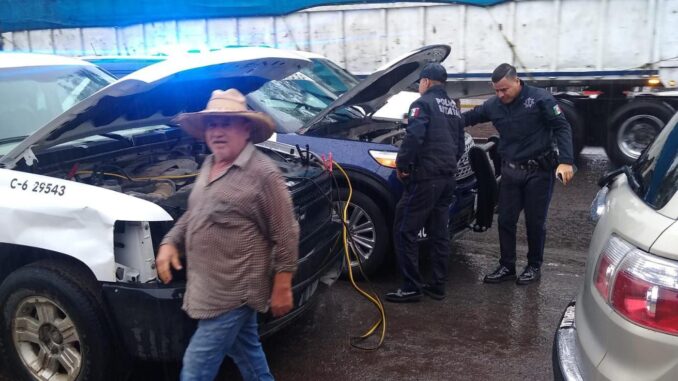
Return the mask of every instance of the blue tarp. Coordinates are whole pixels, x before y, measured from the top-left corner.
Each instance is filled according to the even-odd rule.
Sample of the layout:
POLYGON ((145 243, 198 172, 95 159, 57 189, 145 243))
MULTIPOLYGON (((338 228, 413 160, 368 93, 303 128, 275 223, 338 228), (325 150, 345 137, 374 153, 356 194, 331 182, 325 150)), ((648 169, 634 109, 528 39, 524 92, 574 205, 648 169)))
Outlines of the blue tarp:
MULTIPOLYGON (((160 21, 188 19, 284 15, 315 6, 366 3, 389 3, 390 1, 373 0, 369 1, 333 0, 329 1, 315 0, 249 0, 239 1, 217 0, 42 0, 0 0, 0 32, 43 29, 96 27, 120 27, 135 24, 160 21)), ((473 0, 449 1, 437 0, 441 3, 457 3, 481 6, 488 6, 500 3, 507 0, 473 0)), ((414 0, 413 2, 432 2, 414 0)))

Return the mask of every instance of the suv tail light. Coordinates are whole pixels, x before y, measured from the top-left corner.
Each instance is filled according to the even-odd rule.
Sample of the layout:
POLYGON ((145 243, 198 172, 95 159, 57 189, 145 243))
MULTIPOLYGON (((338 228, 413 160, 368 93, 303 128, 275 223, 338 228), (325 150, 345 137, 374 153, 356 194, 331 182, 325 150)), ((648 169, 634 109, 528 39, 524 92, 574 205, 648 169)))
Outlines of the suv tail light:
POLYGON ((652 329, 671 334, 678 334, 678 266, 677 262, 655 257, 636 249, 629 253, 620 265, 611 293, 610 301, 613 308, 620 314, 635 323, 652 329))
POLYGON ((634 249, 632 245, 614 235, 609 240, 607 244, 604 248, 599 258, 600 258, 596 268, 594 282, 596 288, 604 299, 608 301, 609 292, 615 271, 625 254, 634 249))
POLYGON ((613 234, 600 256, 594 276, 594 286, 609 305, 619 314, 630 321, 641 326, 669 334, 678 335, 678 262, 657 257, 641 250, 613 234))

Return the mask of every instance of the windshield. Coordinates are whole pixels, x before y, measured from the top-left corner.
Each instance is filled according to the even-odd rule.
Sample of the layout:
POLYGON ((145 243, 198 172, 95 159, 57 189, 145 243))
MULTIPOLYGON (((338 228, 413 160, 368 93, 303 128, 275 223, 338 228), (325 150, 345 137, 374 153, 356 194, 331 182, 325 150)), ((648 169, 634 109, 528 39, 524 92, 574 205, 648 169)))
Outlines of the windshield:
POLYGON ((358 84, 359 80, 351 74, 330 60, 315 58, 311 60, 314 65, 310 68, 305 68, 300 71, 315 81, 320 83, 337 96, 338 96, 346 92, 353 87, 358 84))
POLYGON ((677 113, 655 139, 653 143, 646 149, 633 166, 634 174, 641 186, 638 191, 638 195, 645 200, 648 204, 657 209, 663 208, 678 190, 678 128, 675 127, 678 122, 678 115, 677 113))
POLYGON ((22 140, 77 103, 109 84, 113 79, 101 70, 93 66, 87 66, 68 65, 62 66, 17 67, 0 69, 0 155, 4 155, 22 140))
MULTIPOLYGON (((277 132, 284 133, 292 133, 297 131, 319 113, 325 109, 335 100, 336 96, 304 74, 296 73, 284 79, 270 81, 256 91, 249 94, 248 99, 254 106, 255 110, 266 112, 276 120, 278 125, 277 132)), ((344 118, 362 118, 361 114, 355 110, 346 110, 342 112, 344 118)))

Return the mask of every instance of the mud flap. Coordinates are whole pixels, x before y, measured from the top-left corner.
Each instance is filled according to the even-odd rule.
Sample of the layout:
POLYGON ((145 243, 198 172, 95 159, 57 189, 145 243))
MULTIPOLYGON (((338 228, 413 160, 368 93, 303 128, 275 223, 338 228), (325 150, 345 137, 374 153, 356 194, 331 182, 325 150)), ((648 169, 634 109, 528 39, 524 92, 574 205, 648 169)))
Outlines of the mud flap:
POLYGON ((496 154, 496 141, 491 141, 483 145, 473 146, 469 151, 469 160, 476 177, 478 188, 477 206, 475 222, 472 227, 475 232, 484 232, 492 226, 493 218, 498 195, 498 181, 499 175, 494 173, 496 167, 500 172, 499 160, 496 154), (490 161, 490 155, 493 159, 494 165, 490 161))

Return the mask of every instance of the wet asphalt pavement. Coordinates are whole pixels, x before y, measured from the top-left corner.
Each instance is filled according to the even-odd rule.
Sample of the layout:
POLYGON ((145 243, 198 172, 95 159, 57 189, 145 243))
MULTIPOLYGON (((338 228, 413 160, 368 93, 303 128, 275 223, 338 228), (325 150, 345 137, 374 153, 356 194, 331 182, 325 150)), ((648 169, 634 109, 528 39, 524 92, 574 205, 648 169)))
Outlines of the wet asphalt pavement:
MULTIPOLYGON (((579 173, 568 187, 557 184, 550 209, 542 279, 540 283, 527 286, 518 286, 511 282, 489 285, 482 283, 483 274, 497 265, 499 248, 496 221, 492 229, 484 233, 467 232, 458 237, 453 245, 446 299, 441 302, 428 298, 419 303, 402 305, 385 303, 388 321, 388 333, 383 347, 373 352, 363 352, 348 347, 348 337, 360 333, 369 326, 376 313, 371 305, 356 295, 347 282, 340 282, 331 287, 308 314, 283 332, 264 343, 273 373, 280 380, 533 380, 552 380, 551 349, 554 332, 563 310, 576 293, 582 282, 588 246, 594 226, 588 221, 589 205, 597 191, 596 180, 607 170, 608 160, 601 148, 586 150, 579 164, 579 173)), ((397 276, 385 276, 374 280, 374 287, 380 294, 399 285, 397 276)), ((519 270, 525 263, 526 245, 524 223, 521 217, 518 233, 519 270)))
MULTIPOLYGON (((422 302, 402 305, 385 303, 387 318, 387 334, 383 346, 375 351, 366 352, 349 347, 349 338, 364 332, 378 316, 374 307, 355 292, 347 281, 339 281, 331 287, 318 291, 323 293, 301 318, 263 342, 272 372, 278 381, 317 380, 552 380, 551 349, 554 331, 565 306, 574 296, 582 283, 588 243, 594 227, 588 220, 590 202, 597 191, 596 181, 608 168, 608 160, 601 148, 587 148, 582 155, 576 177, 567 188, 557 183, 549 213, 542 279, 538 284, 519 286, 512 282, 490 285, 482 283, 483 274, 496 266, 499 249, 496 221, 491 230, 483 233, 465 232, 455 239, 451 259, 447 298, 439 302, 426 297, 422 302)), ((179 364, 142 363, 135 368, 132 380, 178 380, 179 364)), ((372 286, 380 295, 399 285, 394 266, 392 270, 372 280, 372 286)), ((518 232, 518 271, 525 265, 526 245, 524 223, 521 217, 518 232)), ((234 365, 227 360, 217 380, 239 380, 239 374, 234 365)), ((426 273, 426 254, 424 248, 423 265, 426 273)))
MULTIPOLYGON (((387 335, 383 346, 376 351, 366 352, 349 347, 349 338, 364 332, 378 316, 372 305, 354 291, 347 281, 339 281, 324 292, 302 317, 263 343, 272 372, 278 381, 321 380, 552 380, 551 349, 555 329, 565 306, 575 295, 582 282, 588 246, 593 226, 588 220, 589 206, 597 190, 596 181, 608 168, 608 160, 601 148, 586 148, 578 164, 579 170, 573 182, 566 187, 557 183, 549 212, 542 280, 538 284, 519 286, 511 282, 489 285, 482 283, 483 274, 496 266, 499 249, 496 221, 492 229, 483 233, 466 232, 456 238, 451 259, 447 298, 439 302, 426 297, 422 302, 404 305, 385 303, 387 318, 387 335)), ((178 366, 173 364, 143 364, 133 379, 177 379, 178 366)), ((372 286, 380 295, 398 286, 398 277, 391 271, 372 280, 372 286)), ((524 223, 521 217, 518 232, 518 271, 525 265, 526 245, 524 223)), ((230 363, 224 363, 218 380, 239 380, 238 370, 230 363)), ((426 255, 424 247, 423 265, 426 272, 426 255)))

